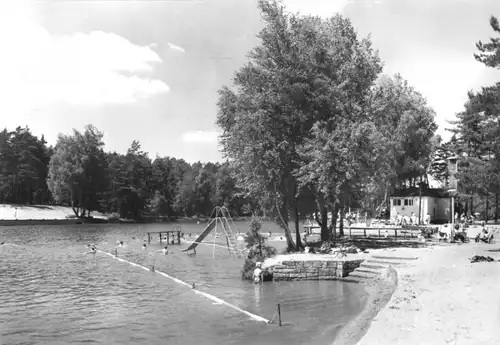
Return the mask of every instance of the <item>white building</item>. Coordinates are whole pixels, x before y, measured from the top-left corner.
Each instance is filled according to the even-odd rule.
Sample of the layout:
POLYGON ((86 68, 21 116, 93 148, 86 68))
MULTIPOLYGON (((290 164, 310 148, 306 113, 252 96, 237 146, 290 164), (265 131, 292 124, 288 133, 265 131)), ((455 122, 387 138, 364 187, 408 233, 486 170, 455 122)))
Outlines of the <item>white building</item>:
POLYGON ((413 212, 418 217, 420 207, 420 219, 421 223, 424 223, 425 217, 428 213, 430 215, 431 223, 436 223, 447 222, 451 220, 451 196, 445 189, 423 189, 421 195, 421 205, 420 202, 420 196, 419 188, 410 188, 405 190, 399 191, 390 196, 390 218, 395 219, 398 215, 410 217, 413 212))

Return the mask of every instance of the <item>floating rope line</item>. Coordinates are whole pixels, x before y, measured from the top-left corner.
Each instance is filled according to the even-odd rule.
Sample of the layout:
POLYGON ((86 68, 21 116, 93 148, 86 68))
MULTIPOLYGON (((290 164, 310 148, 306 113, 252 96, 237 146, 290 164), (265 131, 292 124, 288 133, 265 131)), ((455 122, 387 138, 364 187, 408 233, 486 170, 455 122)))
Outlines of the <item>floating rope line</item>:
POLYGON ((278 311, 276 310, 274 314, 272 319, 268 321, 268 324, 273 324, 275 320, 277 315, 278 315, 278 311))
MULTIPOLYGON (((179 284, 183 285, 192 289, 195 293, 203 296, 219 304, 222 304, 233 309, 250 317, 251 319, 262 322, 269 323, 269 320, 257 315, 251 313, 242 309, 219 298, 205 292, 194 289, 192 284, 187 283, 181 280, 171 276, 161 271, 155 270, 155 272, 179 284)), ((102 253, 115 259, 119 261, 124 262, 136 267, 141 268, 145 270, 150 271, 150 269, 144 266, 125 260, 105 251, 97 249, 97 251, 102 253)))

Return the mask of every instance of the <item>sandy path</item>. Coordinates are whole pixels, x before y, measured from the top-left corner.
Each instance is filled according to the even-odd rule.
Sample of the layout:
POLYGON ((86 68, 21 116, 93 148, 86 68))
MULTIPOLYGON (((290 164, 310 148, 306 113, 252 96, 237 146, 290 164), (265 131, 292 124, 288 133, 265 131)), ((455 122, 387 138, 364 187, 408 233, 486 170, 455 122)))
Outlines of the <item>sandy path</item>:
POLYGON ((418 249, 400 249, 384 251, 384 255, 403 256, 419 256, 418 260, 414 261, 413 266, 397 268, 398 276, 398 285, 386 307, 381 310, 372 322, 367 334, 357 343, 360 345, 393 344, 415 345, 444 344, 500 344, 500 294, 498 293, 500 285, 500 262, 470 264, 469 258, 475 255, 489 256, 500 260, 500 245, 494 244, 490 245, 470 243, 468 244, 418 249), (487 250, 499 250, 491 253, 487 250))

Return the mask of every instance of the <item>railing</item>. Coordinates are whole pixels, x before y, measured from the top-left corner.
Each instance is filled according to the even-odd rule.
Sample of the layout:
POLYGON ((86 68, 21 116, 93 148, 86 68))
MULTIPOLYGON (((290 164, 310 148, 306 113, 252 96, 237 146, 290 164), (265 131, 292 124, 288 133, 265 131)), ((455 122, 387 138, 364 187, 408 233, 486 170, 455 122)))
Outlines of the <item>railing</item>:
MULTIPOLYGON (((413 227, 405 228, 397 227, 399 228, 389 227, 344 227, 344 235, 352 237, 360 236, 369 237, 378 237, 380 238, 385 237, 404 238, 402 239, 411 238, 416 238, 423 233, 421 231, 426 231, 437 232, 437 227, 413 227)), ((309 229, 309 234, 318 234, 311 231, 313 227, 314 228, 320 228, 317 226, 304 226, 309 229)), ((338 228, 337 230, 337 236, 338 234, 338 228)))
POLYGON ((404 228, 390 228, 386 227, 376 228, 367 228, 349 227, 344 229, 344 234, 347 235, 347 234, 351 237, 357 236, 361 236, 368 237, 366 236, 374 237, 378 237, 380 238, 385 237, 404 238, 402 239, 411 238, 416 238, 423 233, 421 231, 436 230, 433 228, 426 227, 404 228))

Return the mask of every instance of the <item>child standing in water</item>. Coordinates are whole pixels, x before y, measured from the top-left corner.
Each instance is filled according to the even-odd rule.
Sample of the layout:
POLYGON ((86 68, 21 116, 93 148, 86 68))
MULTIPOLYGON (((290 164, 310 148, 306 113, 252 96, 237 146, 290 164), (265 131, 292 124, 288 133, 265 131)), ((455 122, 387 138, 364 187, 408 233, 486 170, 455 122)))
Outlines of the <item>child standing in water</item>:
POLYGON ((262 281, 262 276, 263 272, 261 268, 261 263, 259 262, 256 263, 256 267, 254 270, 253 275, 253 279, 255 284, 260 284, 262 281))

